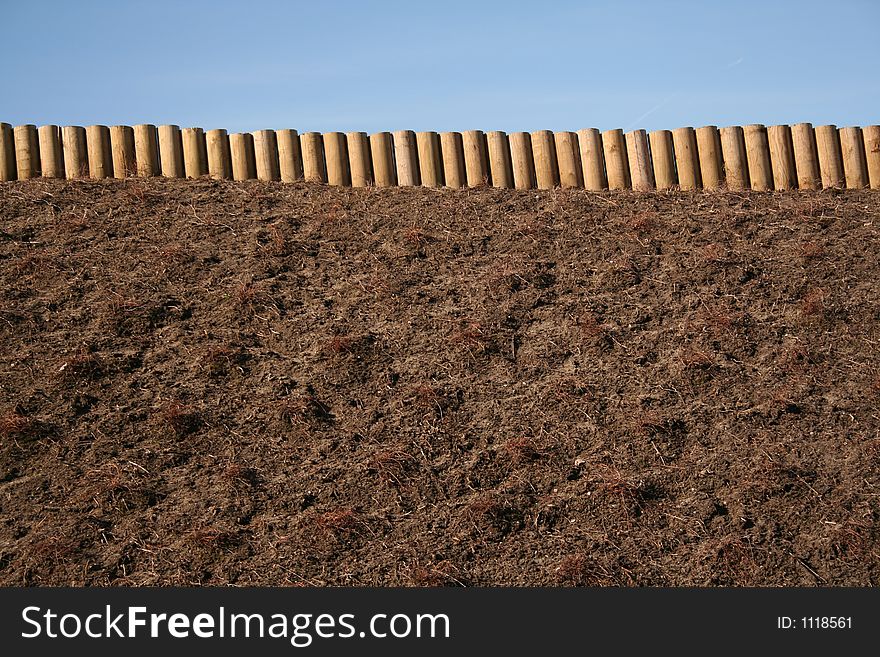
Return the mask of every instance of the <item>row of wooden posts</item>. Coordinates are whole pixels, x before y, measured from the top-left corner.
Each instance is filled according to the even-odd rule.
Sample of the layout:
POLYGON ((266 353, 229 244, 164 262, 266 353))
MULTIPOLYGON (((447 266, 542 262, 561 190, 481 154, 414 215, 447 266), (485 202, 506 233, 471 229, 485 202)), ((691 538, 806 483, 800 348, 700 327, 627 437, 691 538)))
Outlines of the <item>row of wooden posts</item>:
POLYGON ((448 132, 337 132, 300 134, 291 129, 229 134, 223 129, 180 128, 176 125, 92 126, 19 125, 0 124, 0 181, 39 177, 92 179, 161 176, 176 178, 256 179, 290 182, 301 179, 355 187, 419 186, 459 188, 485 186, 522 189, 583 188, 590 190, 717 189, 789 190, 829 188, 880 188, 880 126, 852 127, 793 125, 683 128, 650 132, 586 129, 575 132, 448 132))

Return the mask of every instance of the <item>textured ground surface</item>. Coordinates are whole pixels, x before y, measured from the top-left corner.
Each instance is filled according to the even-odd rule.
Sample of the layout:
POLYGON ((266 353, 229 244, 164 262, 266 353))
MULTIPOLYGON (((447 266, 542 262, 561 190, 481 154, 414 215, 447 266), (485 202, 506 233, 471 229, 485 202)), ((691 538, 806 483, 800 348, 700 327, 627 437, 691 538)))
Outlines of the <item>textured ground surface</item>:
POLYGON ((696 194, 331 189, 323 186, 171 181, 37 182, 0 184, 0 583, 7 585, 877 585, 880 581, 880 193, 696 194))

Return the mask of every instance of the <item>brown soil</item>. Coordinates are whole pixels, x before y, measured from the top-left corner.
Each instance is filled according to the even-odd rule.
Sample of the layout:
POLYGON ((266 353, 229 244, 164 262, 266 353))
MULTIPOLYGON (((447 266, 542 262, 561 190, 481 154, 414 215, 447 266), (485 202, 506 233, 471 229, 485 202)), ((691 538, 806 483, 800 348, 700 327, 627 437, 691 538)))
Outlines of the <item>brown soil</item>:
POLYGON ((0 184, 0 584, 9 585, 880 585, 880 283, 880 194, 870 192, 675 194, 337 189, 312 185, 129 180, 101 182, 25 182, 0 184))

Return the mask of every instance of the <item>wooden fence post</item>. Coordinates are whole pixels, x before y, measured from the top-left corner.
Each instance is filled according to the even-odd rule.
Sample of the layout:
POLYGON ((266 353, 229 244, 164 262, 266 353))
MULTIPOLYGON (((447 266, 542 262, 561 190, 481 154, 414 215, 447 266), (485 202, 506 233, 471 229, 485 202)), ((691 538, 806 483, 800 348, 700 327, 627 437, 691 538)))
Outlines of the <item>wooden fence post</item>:
POLYGON ((509 142, 507 134, 502 131, 491 131, 486 134, 488 149, 489 172, 494 188, 513 188, 514 184, 512 168, 512 160, 509 142))
POLYGON ((0 181, 4 182, 7 181, 15 180, 17 176, 17 169, 15 159, 14 132, 10 124, 0 122, 0 181))
POLYGON ((213 129, 206 132, 206 146, 208 162, 208 171, 211 178, 221 180, 227 180, 232 178, 232 169, 231 156, 228 135, 226 129, 213 129))
POLYGON ((418 132, 416 136, 419 166, 422 185, 429 187, 443 187, 443 166, 439 134, 435 132, 418 132))
POLYGON ((639 129, 626 134, 627 153, 633 191, 651 191, 655 189, 655 184, 647 136, 645 130, 639 129))
POLYGON ((791 131, 788 125, 775 125, 767 128, 768 139, 770 151, 771 164, 775 190, 791 190, 797 187, 796 169, 791 131))
POLYGON ((820 175, 816 141, 812 125, 808 122, 791 125, 792 142, 797 180, 799 189, 805 189, 814 190, 819 188, 821 179, 820 175))
POLYGON ((110 127, 110 144, 113 173, 114 177, 120 179, 135 175, 136 171, 136 165, 134 131, 130 126, 120 125, 110 127))
POLYGON ((536 176, 536 182, 538 189, 553 189, 559 185, 559 178, 558 163, 555 144, 555 138, 552 132, 548 130, 539 130, 531 133, 532 150, 536 176))
POLYGON ((140 124, 134 126, 134 130, 136 153, 136 163, 137 175, 141 177, 150 177, 159 175, 159 158, 157 134, 156 126, 151 124, 140 124))
POLYGON ((531 189, 535 187, 535 169, 532 151, 531 136, 526 132, 517 132, 509 134, 509 142, 511 153, 511 164, 515 189, 531 189))
POLYGON ((88 167, 86 137, 86 133, 85 128, 78 126, 64 126, 62 129, 62 138, 65 175, 67 179, 75 179, 88 177, 88 167))
POLYGON ((450 188, 457 189, 463 187, 466 183, 466 172, 464 158, 462 134, 456 132, 443 132, 440 135, 445 185, 450 188))
POLYGON ((304 175, 301 150, 301 144, 297 131, 292 129, 282 129, 276 131, 276 138, 278 150, 280 178, 282 182, 288 183, 303 179, 304 175))
POLYGON ((719 129, 725 173, 726 186, 728 190, 743 190, 750 189, 750 183, 744 135, 743 129, 739 126, 730 126, 719 129))
POLYGON ((865 145, 866 159, 870 185, 872 189, 880 189, 880 125, 871 125, 863 128, 863 134, 865 145))
POLYGON ((649 134, 650 145, 655 182, 657 190, 667 190, 673 188, 677 182, 675 167, 673 136, 670 130, 656 130, 649 134))
POLYGON ((467 185, 472 188, 489 185, 490 181, 486 140, 484 133, 479 130, 470 130, 462 133, 462 137, 467 185))
POLYGON ((327 132, 322 135, 328 184, 335 186, 351 186, 351 178, 346 136, 340 132, 327 132))
POLYGON ((203 129, 199 127, 184 128, 181 132, 183 153, 184 171, 186 177, 192 179, 201 177, 208 174, 208 166, 206 136, 203 129))
POLYGON ((581 158, 582 174, 585 189, 595 191, 607 189, 608 185, 606 174, 602 139, 599 130, 595 128, 580 129, 577 133, 581 158))
POLYGON ((274 130, 259 130, 252 133, 254 147, 256 175, 259 180, 266 181, 276 181, 280 180, 279 156, 276 135, 274 130))
POLYGON ((109 127, 102 125, 91 125, 86 128, 86 136, 89 172, 90 178, 98 180, 113 177, 112 160, 110 145, 110 136, 109 127))
POLYGON ((722 151, 718 129, 713 125, 697 128, 695 132, 701 179, 703 189, 714 190, 721 188, 724 182, 724 176, 722 160, 722 151))
POLYGON ((304 173, 304 177, 306 181, 315 182, 327 182, 326 167, 324 153, 322 133, 314 132, 308 132, 300 136, 304 173))
POLYGON ((868 186, 868 175, 864 141, 860 127, 845 127, 840 129, 840 138, 846 185, 849 189, 861 189, 868 186))
POLYGON ((362 132, 351 132, 346 135, 350 166, 351 181, 352 187, 367 187, 373 184, 372 166, 369 139, 366 133, 362 132))
POLYGON ((820 170, 823 188, 830 188, 834 187, 841 188, 845 187, 845 177, 842 159, 841 146, 837 128, 833 125, 824 125, 815 127, 815 133, 820 170))
POLYGON ((36 126, 32 124, 26 124, 15 127, 13 131, 14 136, 17 173, 18 180, 22 180, 39 177, 41 172, 38 135, 36 126))
POLYGON ((159 150, 159 156, 162 176, 169 178, 181 178, 185 177, 182 142, 179 125, 162 125, 158 127, 159 150))
POLYGON ((692 190, 699 189, 702 184, 695 130, 691 127, 682 127, 672 131, 675 158, 676 162, 680 190, 692 190))
POLYGON ((388 187, 395 186, 397 181, 393 149, 393 139, 391 133, 387 132, 380 132, 370 135, 370 146, 374 179, 377 187, 388 187))
POLYGON ((628 164, 628 157, 624 135, 622 129, 613 129, 602 132, 602 137, 609 189, 614 190, 631 189, 631 177, 628 164))
POLYGON ((398 186, 417 186, 421 184, 418 163, 418 156, 416 148, 416 141, 414 132, 410 130, 401 130, 393 133, 394 149, 396 163, 398 186))
POLYGON ((256 178, 256 167, 253 141, 253 137, 248 133, 235 133, 229 136, 229 142, 232 166, 232 172, 233 180, 238 181, 242 181, 256 178))
POLYGON ((48 178, 64 178, 64 171, 60 129, 57 125, 43 125, 38 129, 40 156, 42 172, 42 176, 48 178))
POLYGON ((758 191, 772 191, 773 185, 772 170, 767 132, 765 126, 761 124, 752 124, 743 127, 750 180, 752 189, 758 191))
POLYGON ((583 173, 577 133, 568 131, 554 132, 554 144, 557 156, 557 163, 559 175, 559 183, 562 188, 583 188, 583 173))

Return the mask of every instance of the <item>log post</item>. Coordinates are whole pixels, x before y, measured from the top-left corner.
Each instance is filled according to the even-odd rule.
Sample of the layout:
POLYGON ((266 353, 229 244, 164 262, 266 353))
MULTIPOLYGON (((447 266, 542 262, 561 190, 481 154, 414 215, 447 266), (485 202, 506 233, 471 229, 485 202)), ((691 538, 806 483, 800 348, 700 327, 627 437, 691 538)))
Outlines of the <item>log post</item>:
POLYGON ((391 133, 387 132, 381 132, 370 135, 370 147, 372 158, 373 173, 377 187, 388 187, 395 186, 397 181, 393 150, 393 141, 391 133))
POLYGON ((767 132, 770 151, 771 164, 775 190, 791 190, 797 188, 797 180, 791 131, 788 125, 776 125, 768 127, 767 132))
POLYGON ((159 149, 159 156, 162 176, 169 178, 185 178, 185 173, 183 155, 183 150, 180 129, 178 125, 162 125, 158 127, 159 149))
POLYGON ((305 181, 316 182, 327 182, 322 133, 314 132, 308 132, 300 136, 303 162, 304 175, 305 181))
POLYGON ((443 166, 439 134, 435 132, 417 132, 416 137, 419 167, 422 185, 428 187, 443 187, 443 166))
POLYGON ((751 188, 757 191, 771 191, 773 187, 772 169, 767 131, 763 124, 753 124, 743 127, 751 188))
POLYGON ((629 167, 633 190, 645 192, 655 190, 655 183, 646 131, 641 129, 626 133, 626 143, 629 167))
POLYGON ((701 179, 703 189, 714 190, 721 188, 724 182, 724 177, 722 159, 722 151, 718 129, 713 125, 697 128, 695 132, 701 179))
POLYGON ((226 129, 213 129, 206 132, 206 143, 209 175, 214 179, 223 180, 228 180, 232 178, 232 166, 228 135, 226 129))
POLYGON ((373 185, 373 177, 369 138, 365 132, 351 132, 346 134, 350 166, 351 181, 352 187, 367 187, 373 185))
POLYGON ((488 148, 489 172, 493 186, 497 188, 513 188, 514 184, 513 178, 512 163, 509 141, 506 133, 502 131, 491 131, 486 134, 488 148))
POLYGON ((840 129, 841 148, 846 184, 848 189, 862 189, 868 186, 868 174, 864 141, 861 128, 857 127, 845 127, 840 129))
POLYGON ((602 133, 603 148, 606 165, 609 190, 619 190, 631 188, 631 178, 628 163, 628 157, 624 135, 622 129, 612 129, 602 133))
POLYGON ((242 181, 256 178, 256 167, 253 142, 253 137, 248 133, 236 133, 229 136, 230 153, 231 155, 233 179, 237 181, 242 181))
POLYGON ((184 173, 187 178, 195 179, 208 174, 208 163, 206 137, 203 129, 199 127, 184 128, 181 132, 184 168, 184 173))
POLYGON ((750 189, 750 182, 745 142, 743 129, 738 126, 728 126, 720 129, 720 135, 725 173, 726 185, 728 190, 743 190, 750 189))
POLYGON ((112 160, 112 154, 110 148, 110 136, 109 127, 102 125, 91 125, 86 128, 86 134, 89 174, 92 179, 102 179, 113 177, 112 160))
POLYGON ((531 189, 535 187, 535 169, 532 151, 531 136, 525 132, 517 132, 509 134, 509 142, 511 153, 511 163, 515 189, 531 189))
POLYGON ((38 133, 35 125, 31 124, 16 126, 13 130, 15 145, 15 155, 18 181, 38 177, 41 173, 38 133))
POLYGON ((557 163, 559 174, 559 183, 562 188, 583 188, 583 173, 577 133, 568 131, 554 132, 554 144, 557 156, 557 163))
POLYGON ((656 130, 649 135, 655 184, 658 190, 667 190, 673 188, 677 183, 674 154, 673 136, 670 130, 656 130))
POLYGON ((702 185, 695 131, 692 127, 682 127, 672 131, 674 150, 680 190, 698 190, 702 185))
POLYGON ((17 169, 15 159, 14 133, 11 124, 0 122, 0 182, 15 180, 17 176, 17 169))
POLYGON ((555 138, 552 132, 548 130, 539 130, 531 133, 532 150, 536 176, 536 182, 538 189, 553 189, 559 185, 559 178, 558 163, 555 144, 555 138))
POLYGON ((602 140, 599 130, 595 128, 581 129, 577 132, 581 159, 583 180, 585 189, 593 191, 600 191, 608 188, 606 173, 602 140))
POLYGON ((115 178, 120 179, 135 175, 136 171, 136 164, 134 130, 129 126, 121 125, 117 125, 110 128, 111 157, 113 164, 113 174, 115 178))
POLYGON ((880 189, 880 126, 876 125, 863 127, 863 135, 865 144, 866 158, 869 180, 870 185, 872 189, 880 189))
POLYGON ((292 129, 282 129, 276 131, 276 139, 278 148, 280 177, 282 182, 288 183, 303 179, 304 175, 301 150, 301 144, 297 131, 292 129))
POLYGON ((398 186, 417 186, 421 184, 415 133, 410 130, 401 130, 393 133, 394 149, 396 163, 398 186))
POLYGON ((819 188, 821 180, 816 142, 813 128, 810 123, 799 123, 791 126, 792 142, 798 188, 803 189, 815 190, 819 188))
POLYGON ((275 131, 273 130, 259 130, 252 133, 254 148, 256 175, 259 180, 266 181, 276 181, 280 180, 280 176, 277 141, 275 131))
POLYGON ((48 178, 64 178, 64 170, 60 128, 56 125, 43 125, 38 130, 40 157, 42 172, 42 176, 48 178))
POLYGON ((335 186, 351 186, 351 177, 346 136, 340 132, 328 132, 323 135, 324 150, 328 184, 335 186))
POLYGON ((489 185, 488 156, 485 135, 481 130, 470 130, 462 133, 462 137, 467 185, 472 188, 489 185))
POLYGON ((134 130, 136 154, 136 163, 137 175, 141 177, 150 177, 159 175, 159 157, 157 131, 156 126, 151 124, 140 124, 134 126, 134 130))
POLYGON ((844 188, 845 180, 840 141, 837 128, 833 124, 815 127, 815 133, 822 184, 823 188, 844 188))
POLYGON ((450 188, 457 189, 463 187, 466 183, 466 172, 464 158, 462 134, 456 132, 444 132, 440 134, 441 148, 441 152, 443 160, 443 169, 445 185, 450 188))
POLYGON ((64 126, 62 129, 62 137, 65 174, 67 179, 75 179, 88 177, 88 165, 86 139, 86 133, 85 128, 78 126, 64 126))

